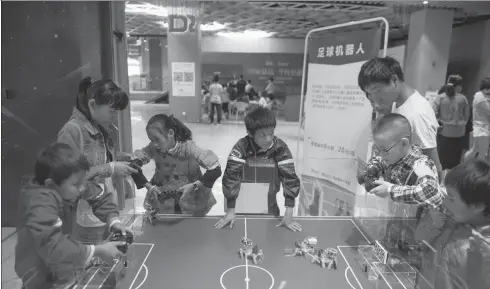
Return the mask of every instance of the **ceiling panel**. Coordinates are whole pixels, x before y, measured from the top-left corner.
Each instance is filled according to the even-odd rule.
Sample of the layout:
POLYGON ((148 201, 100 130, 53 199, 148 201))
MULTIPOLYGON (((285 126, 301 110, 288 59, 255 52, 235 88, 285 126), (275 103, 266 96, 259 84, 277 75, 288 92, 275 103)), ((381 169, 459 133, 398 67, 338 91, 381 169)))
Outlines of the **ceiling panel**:
MULTIPOLYGON (((390 37, 397 39, 405 37, 408 33, 409 17, 410 13, 428 7, 436 9, 450 9, 455 11, 455 22, 468 22, 477 17, 481 18, 490 15, 490 1, 443 1, 431 2, 427 5, 422 4, 422 1, 413 1, 405 3, 401 1, 206 1, 202 3, 201 15, 203 24, 209 24, 215 21, 228 25, 221 31, 232 32, 242 32, 246 30, 260 30, 275 33, 272 37, 295 38, 304 38, 309 30, 324 26, 375 17, 384 17, 390 22, 390 37)), ((150 4, 142 1, 126 1, 126 13, 127 33, 131 35, 166 35, 166 28, 161 24, 166 22, 165 9, 154 1, 150 4), (135 11, 134 7, 146 7, 144 11, 140 9, 135 11)), ((202 31, 203 35, 213 35, 218 31, 202 31)))

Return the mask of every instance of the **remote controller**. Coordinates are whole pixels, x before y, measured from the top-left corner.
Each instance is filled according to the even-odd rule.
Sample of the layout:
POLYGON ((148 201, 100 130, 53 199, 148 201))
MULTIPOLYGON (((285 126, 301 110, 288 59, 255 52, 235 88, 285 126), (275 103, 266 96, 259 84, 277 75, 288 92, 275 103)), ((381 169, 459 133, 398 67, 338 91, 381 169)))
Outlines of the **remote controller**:
POLYGON ((133 243, 134 237, 131 233, 127 232, 125 236, 119 233, 114 234, 110 239, 110 241, 114 241, 119 242, 119 241, 123 241, 127 244, 121 246, 117 246, 117 247, 122 253, 126 254, 128 250, 129 245, 130 245, 133 243))

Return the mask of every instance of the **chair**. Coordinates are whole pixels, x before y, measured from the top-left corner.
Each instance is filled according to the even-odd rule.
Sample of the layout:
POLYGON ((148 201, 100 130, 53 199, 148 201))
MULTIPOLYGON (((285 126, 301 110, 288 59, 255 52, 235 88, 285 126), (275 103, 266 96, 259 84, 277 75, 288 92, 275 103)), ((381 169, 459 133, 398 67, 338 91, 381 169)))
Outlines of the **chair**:
POLYGON ((247 109, 249 105, 247 103, 241 102, 236 102, 235 105, 236 110, 235 114, 236 118, 236 121, 238 121, 238 116, 239 114, 243 114, 243 116, 245 116, 247 109))

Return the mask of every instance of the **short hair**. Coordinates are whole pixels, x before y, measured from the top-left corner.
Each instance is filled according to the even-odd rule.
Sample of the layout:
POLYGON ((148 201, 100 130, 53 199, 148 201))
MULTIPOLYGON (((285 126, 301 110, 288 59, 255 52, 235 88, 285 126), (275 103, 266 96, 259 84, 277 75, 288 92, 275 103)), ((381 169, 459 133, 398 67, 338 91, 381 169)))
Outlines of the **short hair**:
POLYGON ((472 205, 485 204, 485 214, 490 214, 490 164, 484 160, 472 159, 458 165, 448 172, 445 178, 445 183, 446 187, 452 187, 458 192, 461 199, 468 205, 472 205))
POLYGON ((393 134, 393 135, 402 137, 407 136, 410 141, 411 135, 411 125, 406 117, 400 114, 395 113, 391 113, 384 116, 378 120, 373 129, 373 136, 389 133, 393 134))
POLYGON ((485 77, 487 78, 482 79, 480 85, 480 90, 489 89, 490 89, 490 77, 485 77))
POLYGON ((271 77, 269 79, 271 82, 275 80, 273 79, 275 78, 271 77))
POLYGON ((51 179, 58 185, 59 185, 73 174, 83 171, 89 171, 90 165, 86 157, 82 154, 68 145, 64 143, 55 142, 46 148, 42 150, 40 154, 38 155, 34 169, 34 179, 36 183, 43 184, 47 179, 51 179))
POLYGON ((219 75, 214 75, 213 80, 215 82, 219 82, 219 78, 220 80, 219 75))
POLYGON ((358 86, 364 91, 367 86, 373 83, 380 83, 389 84, 395 74, 400 81, 404 81, 404 74, 401 67, 400 63, 395 59, 387 56, 388 57, 376 57, 371 59, 363 64, 358 75, 358 86))
POLYGON ((245 115, 245 120, 244 120, 247 131, 252 134, 255 134, 257 130, 271 127, 276 128, 276 119, 275 115, 273 111, 267 108, 259 106, 245 115))

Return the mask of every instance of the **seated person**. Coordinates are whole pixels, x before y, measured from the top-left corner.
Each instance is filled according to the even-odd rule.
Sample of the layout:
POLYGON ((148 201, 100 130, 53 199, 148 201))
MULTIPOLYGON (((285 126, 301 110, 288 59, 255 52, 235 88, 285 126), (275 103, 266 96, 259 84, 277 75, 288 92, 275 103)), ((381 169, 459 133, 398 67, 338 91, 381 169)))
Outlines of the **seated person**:
MULTIPOLYGON (((300 180, 296 174, 293 159, 290 151, 286 143, 282 140, 274 136, 274 132, 276 125, 276 119, 274 114, 271 110, 258 106, 255 110, 248 113, 245 118, 245 124, 248 135, 240 139, 234 146, 228 158, 226 169, 222 181, 223 192, 227 202, 227 211, 225 215, 215 226, 218 229, 228 225, 232 227, 235 220, 235 204, 239 193, 243 175, 243 170, 248 159, 255 158, 263 158, 273 160, 277 165, 279 173, 279 178, 283 185, 286 211, 281 223, 277 226, 283 225, 294 231, 301 231, 301 226, 293 220, 293 213, 295 202, 295 198, 298 196, 300 188, 300 180)), ((277 214, 278 210, 275 200, 275 195, 279 190, 280 184, 276 184, 276 190, 274 190, 274 203, 269 204, 270 213, 277 214)))
POLYGON ((378 167, 380 174, 375 177, 373 188, 366 186, 373 182, 370 176, 365 174, 360 177, 360 185, 364 184, 369 193, 382 198, 391 198, 394 202, 419 205, 417 210, 416 239, 424 240, 428 242, 440 233, 437 229, 442 227, 444 221, 439 217, 443 214, 436 212, 441 210, 444 194, 440 189, 438 179, 437 169, 433 161, 423 154, 421 148, 411 144, 411 125, 405 117, 399 114, 387 114, 378 121, 373 130, 374 149, 377 155, 368 161, 367 167, 374 165, 378 167), (429 217, 428 211, 433 212, 429 217), (383 176, 383 180, 378 179, 383 176))
POLYGON ((444 201, 444 206, 447 210, 449 219, 444 227, 443 234, 438 239, 434 247, 442 255, 435 267, 436 271, 434 288, 440 288, 451 289, 462 288, 458 283, 458 279, 463 280, 467 283, 467 288, 471 289, 490 288, 490 164, 482 160, 473 159, 458 165, 447 173, 445 180, 447 195, 444 201))
POLYGON ((85 245, 76 241, 71 237, 72 231, 72 221, 76 214, 76 205, 81 197, 86 199, 93 209, 94 214, 103 222, 107 223, 112 232, 126 234, 127 230, 118 218, 118 206, 112 202, 113 197, 111 193, 104 192, 101 185, 84 181, 86 174, 90 167, 86 157, 62 143, 54 143, 46 149, 38 156, 34 171, 34 178, 21 189, 18 212, 17 241, 15 252, 15 271, 23 283, 23 289, 49 289, 64 285, 58 288, 70 288, 76 281, 75 273, 77 269, 83 268, 88 265, 94 255, 110 262, 123 254, 116 248, 126 242, 109 242, 98 245, 85 245))
MULTIPOLYGON (((147 124, 146 130, 151 143, 142 149, 135 152, 136 156, 142 158, 143 164, 147 164, 152 158, 155 162, 156 169, 150 184, 157 186, 161 193, 178 190, 181 196, 175 200, 173 213, 181 213, 202 216, 206 215, 217 202, 212 192, 212 188, 216 180, 221 174, 221 169, 218 158, 214 152, 200 148, 192 139, 192 132, 179 120, 170 115, 159 114, 152 117, 147 124), (200 167, 207 171, 202 175, 200 167), (169 165, 174 167, 169 171, 169 165)), ((156 213, 169 213, 166 211, 157 212, 159 208, 168 208, 168 206, 156 206, 158 190, 149 190, 147 197, 146 208, 152 216, 152 218, 156 218, 156 213)))

